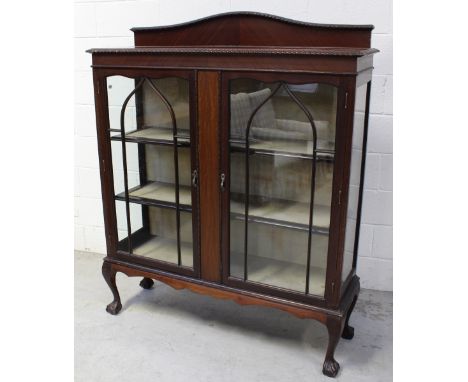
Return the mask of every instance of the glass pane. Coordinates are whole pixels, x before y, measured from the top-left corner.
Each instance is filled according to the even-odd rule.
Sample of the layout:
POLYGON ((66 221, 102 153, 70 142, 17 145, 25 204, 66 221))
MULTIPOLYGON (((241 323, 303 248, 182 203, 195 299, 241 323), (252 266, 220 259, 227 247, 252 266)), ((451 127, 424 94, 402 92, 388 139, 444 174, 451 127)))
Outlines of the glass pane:
POLYGON ((126 216, 125 203, 121 201, 116 200, 115 202, 116 214, 118 236, 119 246, 118 244, 118 249, 122 250, 126 250, 128 249, 126 244, 120 243, 128 236, 126 216))
MULTIPOLYGON (((155 207, 149 207, 149 231, 142 241, 135 246, 133 252, 135 254, 159 260, 176 264, 178 263, 177 234, 176 212, 174 210, 155 207)), ((191 230, 192 232, 192 218, 190 213, 181 213, 181 259, 182 265, 189 267, 193 267, 193 244, 191 230)))
POLYGON ((132 79, 116 76, 108 78, 110 126, 111 141, 115 196, 116 202, 120 249, 134 254, 193 268, 193 250, 190 141, 189 87, 187 79, 173 78, 156 79, 142 78, 132 79), (131 238, 127 236, 125 174, 127 177, 130 212, 131 238), (120 114, 126 99, 130 99, 124 111, 124 136, 120 133, 120 114), (126 156, 127 172, 124 172, 124 152, 126 156), (112 117, 112 108, 119 109, 112 117), (174 112, 175 122, 170 114, 174 112))
MULTIPOLYGON (((113 172, 114 188, 114 194, 120 194, 125 192, 124 184, 125 186, 124 178, 122 148, 122 143, 119 141, 111 141, 111 148, 113 172)), ((136 144, 127 144, 126 148, 127 164, 127 168, 129 189, 138 185, 140 176, 139 175, 138 152, 138 148, 136 144)))
MULTIPOLYGON (((108 97, 109 123, 110 129, 120 130, 120 118, 122 106, 126 98, 135 89, 136 79, 120 76, 112 76, 107 78, 107 93, 108 97)), ((125 131, 131 131, 137 128, 136 108, 135 97, 132 97, 127 105, 125 113, 125 131)))
POLYGON ((358 210, 359 191, 360 183, 364 133, 365 115, 367 88, 367 83, 356 88, 356 96, 354 116, 350 175, 349 193, 348 198, 347 217, 345 243, 345 248, 342 272, 342 281, 346 280, 353 267, 354 250, 356 238, 356 225, 358 210))
POLYGON ((124 114, 124 129, 128 138, 136 140, 153 140, 165 142, 169 145, 173 140, 174 130, 169 105, 174 114, 176 122, 176 135, 180 143, 188 143, 190 139, 189 80, 180 78, 164 78, 160 79, 142 78, 133 79, 120 76, 112 76, 107 78, 110 129, 115 131, 112 136, 117 136, 121 128, 120 121, 121 110, 126 98, 135 90, 126 106, 124 114))
MULTIPOLYGON (((126 205, 125 202, 120 201, 116 199, 116 208, 117 226, 119 242, 118 245, 118 249, 124 251, 129 252, 128 240, 127 219, 126 205)), ((142 206, 134 204, 129 204, 130 215, 131 229, 132 235, 141 230, 143 226, 142 206)))
MULTIPOLYGON (((131 201, 157 203, 165 205, 170 205, 175 208, 176 196, 174 154, 174 148, 170 146, 125 142, 127 165, 129 196, 131 201)), ((191 176, 190 147, 182 147, 177 150, 178 157, 179 187, 179 203, 182 209, 191 210, 191 176)), ((122 156, 122 141, 112 140, 112 154, 115 194, 120 200, 125 200, 124 175, 122 156)))
POLYGON ((180 229, 181 251, 181 257, 182 265, 184 266, 193 268, 193 237, 192 214, 189 212, 181 212, 180 217, 180 229))
POLYGON ((171 115, 167 107, 155 91, 151 85, 152 84, 162 93, 171 106, 175 116, 177 125, 177 133, 180 138, 189 140, 190 136, 189 93, 189 87, 188 80, 179 78, 165 78, 163 79, 153 79, 144 82, 142 89, 142 101, 144 106, 143 123, 142 129, 146 132, 140 132, 138 136, 143 136, 153 137, 156 139, 167 139, 172 140, 172 128, 173 130, 171 115))
POLYGON ((330 217, 336 114, 336 87, 320 84, 290 85, 282 86, 278 83, 264 83, 250 79, 231 80, 230 110, 231 114, 230 135, 230 221, 231 275, 251 281, 301 292, 306 292, 308 275, 308 293, 320 296, 324 293, 330 217), (247 127, 249 120, 258 106, 262 105, 253 116, 251 126, 247 127), (311 210, 312 214, 312 228, 309 236, 311 210), (314 130, 317 144, 314 152, 314 130), (311 249, 308 260, 309 244, 311 249), (307 271, 308 261, 311 267, 307 271), (314 201, 311 209, 312 195, 314 201), (314 128, 309 118, 313 120, 314 128))

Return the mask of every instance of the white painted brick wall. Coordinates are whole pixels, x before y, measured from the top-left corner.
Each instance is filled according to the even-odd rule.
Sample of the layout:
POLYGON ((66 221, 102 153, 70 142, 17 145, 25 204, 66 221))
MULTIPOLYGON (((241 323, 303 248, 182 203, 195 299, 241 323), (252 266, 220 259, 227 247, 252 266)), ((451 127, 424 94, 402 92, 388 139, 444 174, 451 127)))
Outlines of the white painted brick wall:
POLYGON ((105 244, 99 178, 91 68, 91 56, 84 51, 92 47, 127 47, 133 45, 133 36, 129 29, 134 26, 148 26, 170 24, 186 21, 217 13, 242 10, 269 13, 304 21, 324 23, 356 23, 375 25, 371 44, 382 52, 375 55, 368 150, 369 154, 367 165, 358 268, 363 287, 384 290, 393 290, 392 231, 392 153, 393 91, 392 2, 385 0, 324 0, 200 0, 193 2, 177 0, 84 0, 75 2, 75 166, 75 249, 104 253, 105 244))

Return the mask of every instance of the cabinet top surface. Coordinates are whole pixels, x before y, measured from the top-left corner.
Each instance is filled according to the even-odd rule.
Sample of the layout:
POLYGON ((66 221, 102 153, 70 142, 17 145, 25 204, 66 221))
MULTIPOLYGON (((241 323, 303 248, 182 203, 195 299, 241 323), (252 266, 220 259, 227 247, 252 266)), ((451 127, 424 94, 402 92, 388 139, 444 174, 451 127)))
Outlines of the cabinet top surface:
POLYGON ((135 48, 109 49, 91 49, 87 51, 94 54, 224 54, 257 54, 280 55, 316 55, 349 56, 357 57, 378 52, 370 47, 372 25, 354 25, 318 24, 292 20, 277 16, 251 12, 235 12, 215 15, 196 20, 174 25, 164 26, 132 28, 135 44, 135 48))
POLYGON ((236 54, 245 55, 306 55, 343 56, 358 57, 379 52, 379 50, 372 48, 355 48, 321 47, 316 48, 298 47, 282 47, 284 48, 268 47, 263 48, 243 46, 239 47, 233 46, 181 46, 173 47, 150 46, 146 47, 110 48, 93 48, 86 51, 93 54, 207 54, 238 55, 236 54))

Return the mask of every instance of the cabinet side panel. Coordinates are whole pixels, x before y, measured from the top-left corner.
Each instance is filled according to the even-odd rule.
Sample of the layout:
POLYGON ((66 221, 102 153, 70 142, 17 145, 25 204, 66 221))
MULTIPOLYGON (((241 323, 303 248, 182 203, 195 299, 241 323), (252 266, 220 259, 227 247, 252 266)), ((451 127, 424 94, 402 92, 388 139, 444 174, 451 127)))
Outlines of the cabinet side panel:
POLYGON ((199 147, 200 199, 201 258, 201 276, 203 280, 221 282, 220 223, 219 166, 219 83, 219 72, 199 71, 197 78, 199 147))
POLYGON ((102 198, 104 215, 107 255, 110 256, 115 256, 116 250, 117 235, 116 216, 114 198, 114 186, 111 147, 108 131, 109 125, 107 91, 107 85, 106 78, 95 70, 93 72, 95 109, 98 146, 102 198))
POLYGON ((357 86, 355 100, 353 124, 353 132, 351 152, 350 175, 347 210, 345 243, 342 270, 342 283, 351 277, 350 273, 355 270, 356 266, 359 240, 361 210, 364 182, 368 121, 370 98, 370 82, 357 86))

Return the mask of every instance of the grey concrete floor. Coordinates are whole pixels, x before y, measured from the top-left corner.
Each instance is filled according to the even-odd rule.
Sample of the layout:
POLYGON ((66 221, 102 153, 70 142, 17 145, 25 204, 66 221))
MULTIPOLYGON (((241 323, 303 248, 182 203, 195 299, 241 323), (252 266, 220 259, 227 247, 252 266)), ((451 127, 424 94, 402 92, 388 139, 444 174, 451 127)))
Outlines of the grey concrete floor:
MULTIPOLYGON (((105 306, 112 300, 112 296, 101 275, 102 255, 75 252, 75 381, 84 382, 105 381, 214 382, 332 381, 321 373, 327 342, 327 333, 324 326, 312 320, 302 320, 279 310, 250 306, 240 306, 232 302, 201 296, 185 290, 177 291, 157 281, 152 290, 144 290, 138 286, 140 280, 117 273, 117 282, 124 308, 116 317, 105 312, 105 306)), ((340 340, 335 356, 341 367, 336 381, 392 381, 392 293, 363 290, 350 321, 355 330, 355 337, 352 341, 340 340)))

